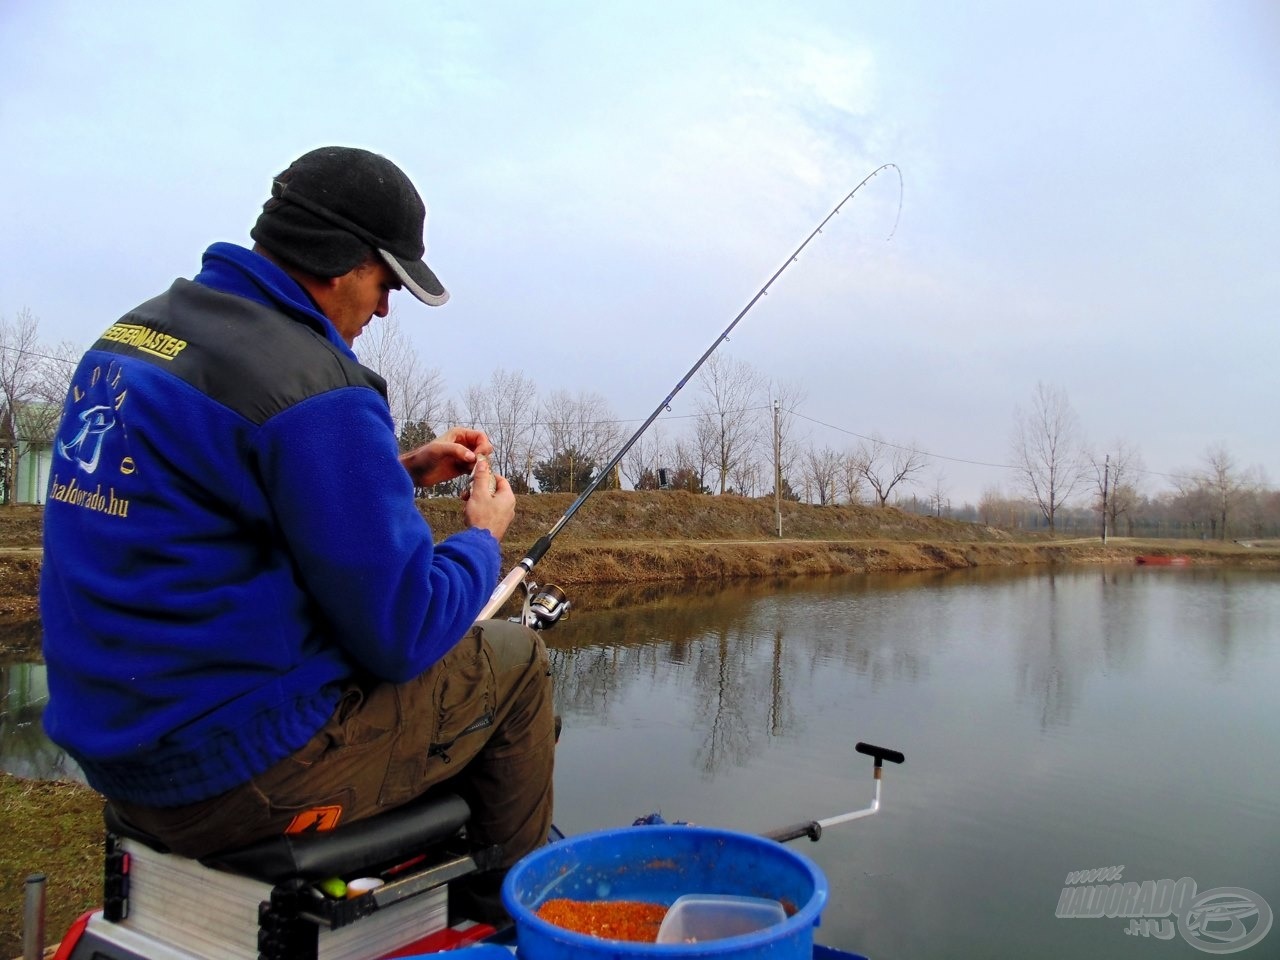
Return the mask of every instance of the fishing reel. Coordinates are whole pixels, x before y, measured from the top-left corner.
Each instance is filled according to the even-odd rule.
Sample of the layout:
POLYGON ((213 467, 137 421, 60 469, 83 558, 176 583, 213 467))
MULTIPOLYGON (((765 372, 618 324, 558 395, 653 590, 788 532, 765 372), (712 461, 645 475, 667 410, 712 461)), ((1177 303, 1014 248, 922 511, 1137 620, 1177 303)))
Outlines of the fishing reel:
POLYGON ((563 617, 568 615, 571 603, 561 588, 551 583, 541 587, 535 582, 525 580, 521 585, 525 593, 525 597, 521 615, 510 618, 512 622, 516 622, 539 631, 548 629, 553 626, 563 617))

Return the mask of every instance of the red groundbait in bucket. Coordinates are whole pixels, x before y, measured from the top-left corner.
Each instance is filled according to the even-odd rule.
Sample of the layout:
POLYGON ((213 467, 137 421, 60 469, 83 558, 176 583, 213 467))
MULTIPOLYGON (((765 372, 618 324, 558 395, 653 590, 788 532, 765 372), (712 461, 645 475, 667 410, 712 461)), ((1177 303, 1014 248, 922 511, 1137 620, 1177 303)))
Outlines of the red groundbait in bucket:
POLYGON ((722 960, 813 960, 813 933, 828 898, 827 879, 811 861, 776 842, 753 835, 703 827, 662 825, 629 827, 595 832, 555 842, 525 857, 510 870, 503 886, 503 902, 515 921, 519 960, 632 960, 649 957, 712 958, 722 960), (728 908, 735 898, 775 901, 784 907, 785 918, 745 933, 674 943, 645 943, 605 939, 555 926, 537 915, 538 908, 548 900, 641 901, 669 906, 682 896, 692 894, 717 896, 729 916, 740 911, 728 908))

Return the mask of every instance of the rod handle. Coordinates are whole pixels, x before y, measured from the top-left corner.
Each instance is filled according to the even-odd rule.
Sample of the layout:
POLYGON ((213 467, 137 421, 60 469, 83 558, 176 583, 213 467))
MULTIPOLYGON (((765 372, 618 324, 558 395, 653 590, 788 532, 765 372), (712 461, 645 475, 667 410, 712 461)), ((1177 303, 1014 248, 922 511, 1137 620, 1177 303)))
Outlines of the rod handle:
POLYGON ((538 562, 545 554, 550 549, 552 538, 549 534, 541 537, 530 549, 523 563, 527 570, 531 570, 532 566, 538 562))
POLYGON ((476 618, 477 622, 494 618, 498 612, 527 576, 530 570, 522 565, 516 565, 497 586, 489 599, 476 618))

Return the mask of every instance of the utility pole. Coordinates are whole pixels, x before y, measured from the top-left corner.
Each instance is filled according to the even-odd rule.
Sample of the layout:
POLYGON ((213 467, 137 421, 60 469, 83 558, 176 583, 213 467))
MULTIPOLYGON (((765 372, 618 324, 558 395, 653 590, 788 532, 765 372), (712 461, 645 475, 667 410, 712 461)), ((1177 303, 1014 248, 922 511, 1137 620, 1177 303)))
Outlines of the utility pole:
POLYGON ((773 445, 775 473, 775 509, 777 521, 778 536, 781 540, 783 534, 782 527, 781 500, 780 488, 782 475, 780 457, 780 442, 779 421, 780 401, 776 397, 773 403, 773 445))
POLYGON ((1105 544, 1107 539, 1108 494, 1109 480, 1109 453, 1104 457, 1104 481, 1102 495, 1102 543, 1105 544))

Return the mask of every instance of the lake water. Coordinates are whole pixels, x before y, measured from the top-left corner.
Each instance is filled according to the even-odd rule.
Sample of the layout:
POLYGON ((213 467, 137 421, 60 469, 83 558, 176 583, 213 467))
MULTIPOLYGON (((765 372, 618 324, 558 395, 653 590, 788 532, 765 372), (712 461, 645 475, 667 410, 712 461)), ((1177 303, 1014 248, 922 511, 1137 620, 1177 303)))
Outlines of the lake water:
MULTIPOLYGON (((556 821, 568 833, 621 825, 645 814, 755 832, 866 807, 873 796, 872 762, 853 750, 860 739, 903 751, 905 766, 887 766, 879 815, 828 829, 820 842, 794 841, 792 848, 814 859, 831 881, 831 899, 817 941, 882 960, 1007 957, 1187 958, 1254 938, 1269 910, 1280 908, 1280 574, 1204 569, 1123 567, 830 578, 659 594, 636 606, 594 611, 591 596, 576 597, 573 615, 547 634, 564 729, 558 753, 556 821), (1066 916, 1068 874, 1108 867, 1157 900, 1179 880, 1182 903, 1217 888, 1235 888, 1236 926, 1228 910, 1184 934, 1176 918, 1129 920, 1144 900, 1112 901, 1111 916, 1066 916)), ((0 764, 28 776, 60 762, 32 729, 43 677, 28 669, 22 723, 10 694, 0 764)), ((1280 930, 1240 952, 1246 960, 1280 957, 1280 930)))

